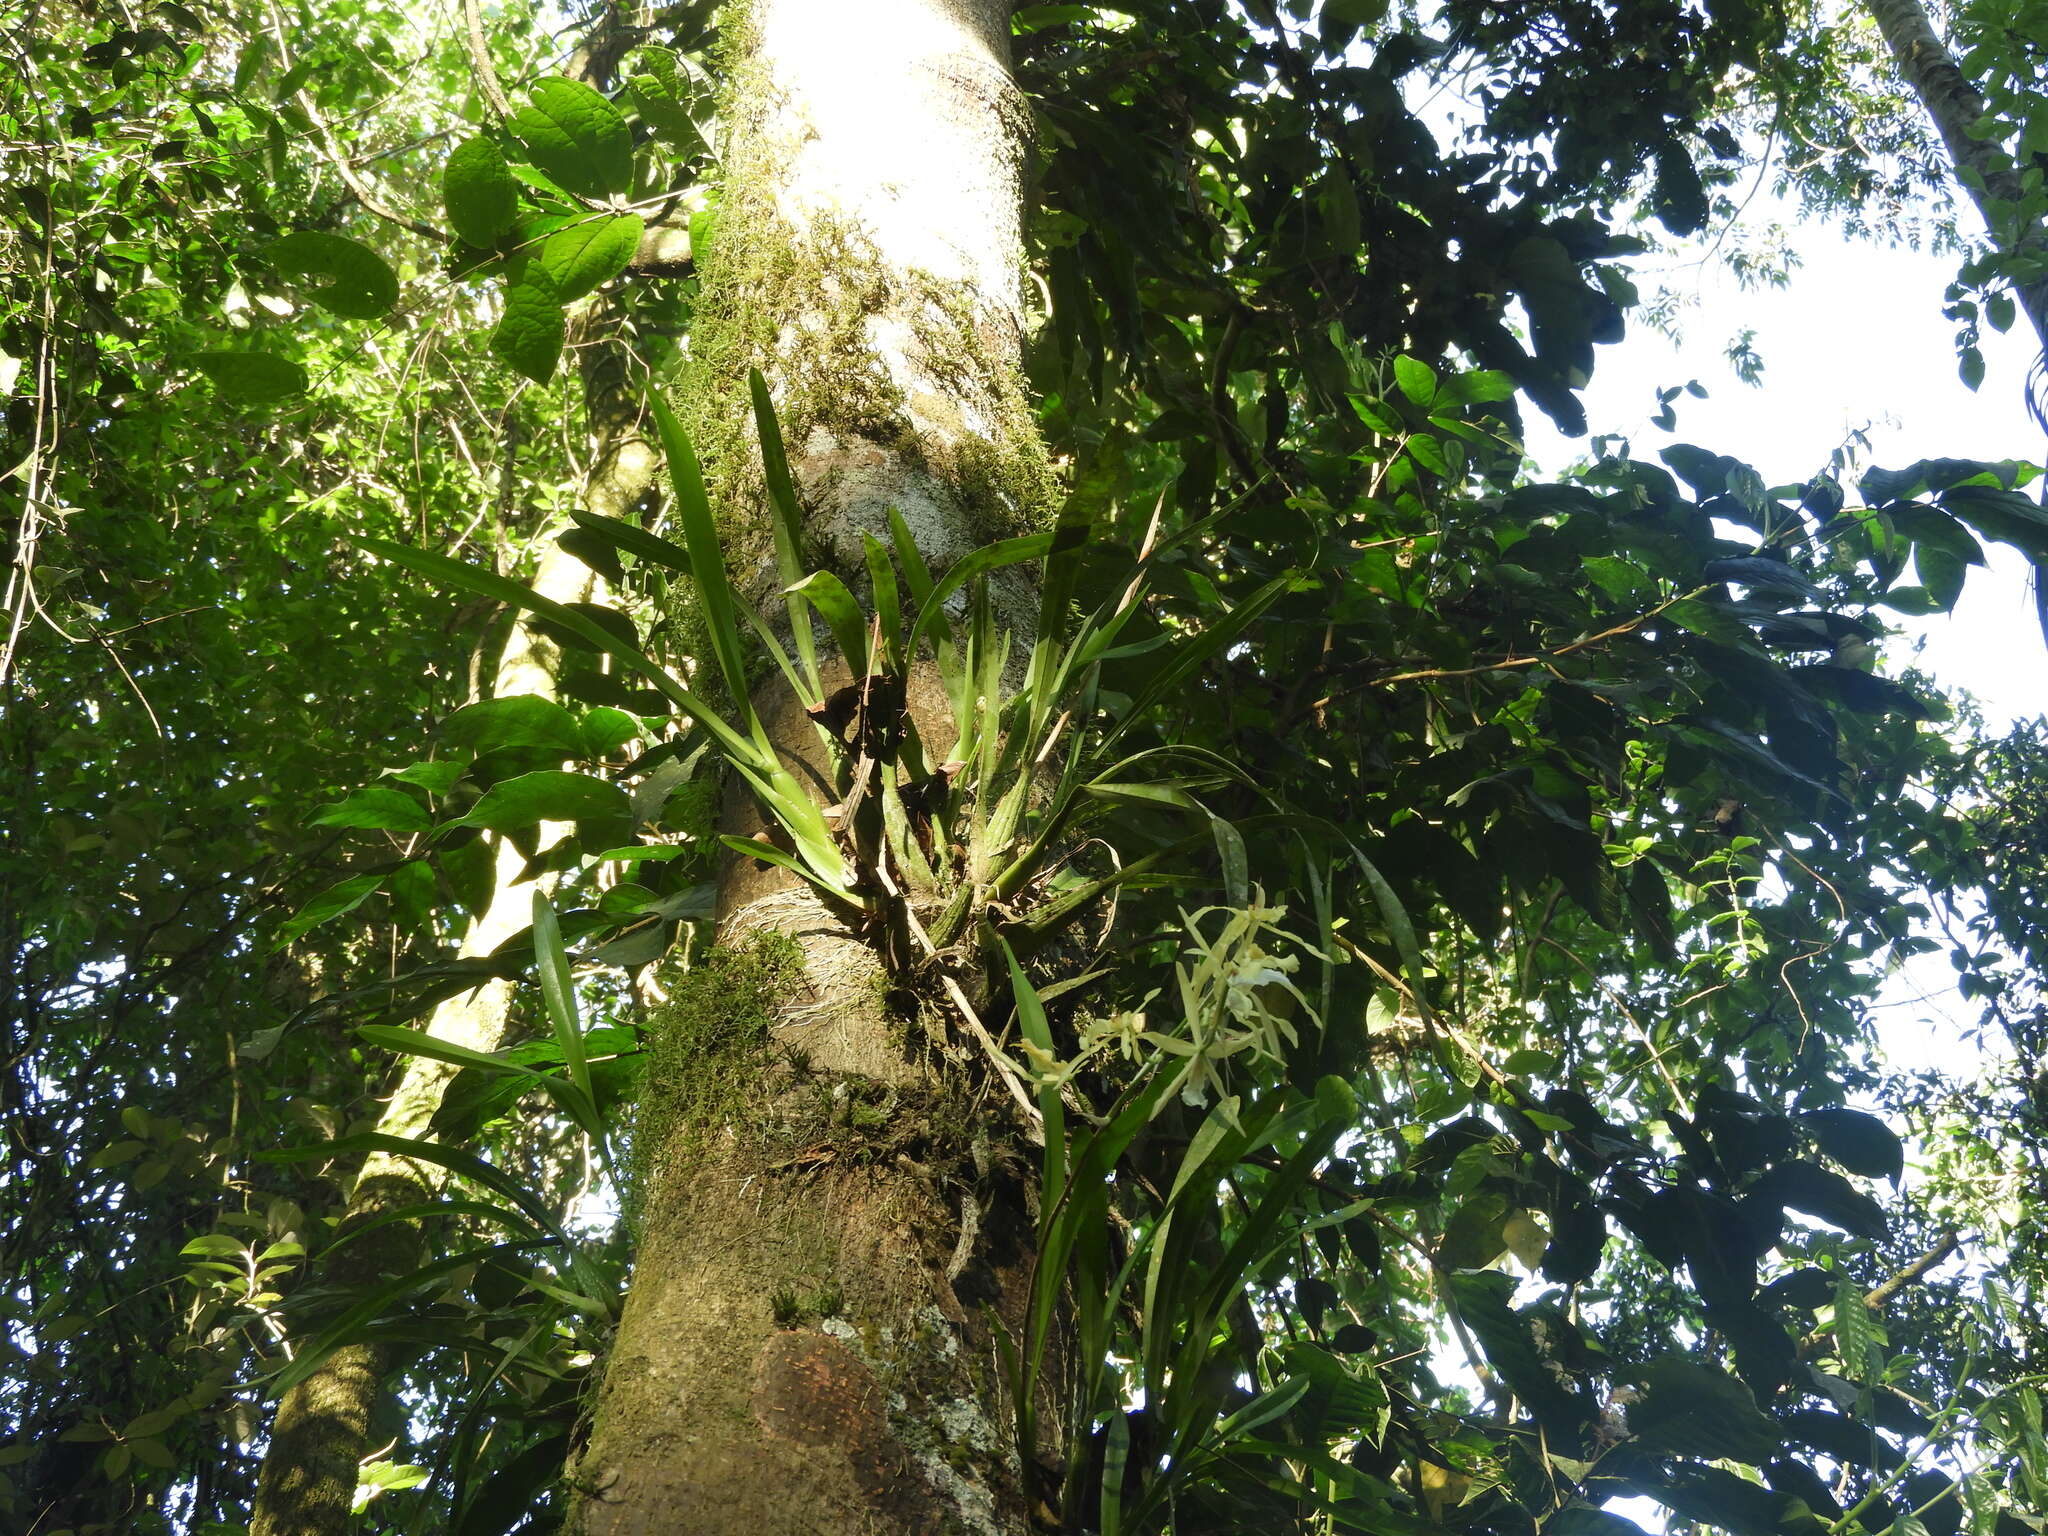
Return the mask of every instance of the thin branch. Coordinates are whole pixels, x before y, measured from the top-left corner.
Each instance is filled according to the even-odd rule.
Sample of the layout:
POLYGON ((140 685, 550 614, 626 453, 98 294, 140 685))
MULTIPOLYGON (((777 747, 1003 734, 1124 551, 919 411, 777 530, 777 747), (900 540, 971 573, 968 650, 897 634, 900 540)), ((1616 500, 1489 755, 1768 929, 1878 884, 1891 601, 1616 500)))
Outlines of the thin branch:
MULTIPOLYGON (((1878 1311, 1902 1290, 1922 1279, 1954 1253, 1960 1245, 1960 1234, 1955 1228, 1944 1228, 1932 1247, 1912 1259, 1895 1274, 1870 1290, 1863 1297, 1863 1305, 1872 1312, 1878 1311)), ((1800 1341, 1798 1352, 1804 1358, 1834 1331, 1831 1325, 1815 1330, 1800 1341)))
POLYGON ((488 42, 484 31, 479 0, 463 0, 466 49, 475 83, 489 106, 501 123, 508 122, 514 114, 514 109, 502 86, 490 55, 488 42))
MULTIPOLYGON (((1514 658, 1460 669, 1423 669, 1371 678, 1344 693, 1360 692, 1367 688, 1415 681, 1463 678, 1537 666, 1629 633, 1650 622, 1678 603, 1699 597, 1710 588, 1702 587, 1672 597, 1643 613, 1591 636, 1587 636, 1563 646, 1526 657, 1514 658)), ((1311 708, 1321 708, 1335 701, 1341 695, 1333 693, 1315 701, 1311 708)))
MULTIPOLYGON (((329 123, 310 92, 302 88, 292 98, 315 129, 315 138, 322 155, 360 205, 372 215, 438 244, 447 244, 449 237, 444 231, 403 214, 388 206, 340 150, 329 123)), ((272 37, 280 63, 289 69, 294 62, 287 40, 287 31, 282 14, 274 5, 270 9, 272 37)))

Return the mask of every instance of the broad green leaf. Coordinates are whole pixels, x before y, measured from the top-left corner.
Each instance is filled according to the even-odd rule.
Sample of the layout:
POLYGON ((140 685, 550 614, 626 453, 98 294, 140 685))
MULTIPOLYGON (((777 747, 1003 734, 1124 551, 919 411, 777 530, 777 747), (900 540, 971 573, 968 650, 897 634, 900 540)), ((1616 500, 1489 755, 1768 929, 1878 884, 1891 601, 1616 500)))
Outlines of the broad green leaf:
POLYGON ((1899 1181, 1903 1173, 1904 1155, 1901 1138, 1882 1120, 1873 1115, 1847 1108, 1827 1108, 1799 1114, 1796 1118, 1824 1153, 1855 1175, 1899 1181))
POLYGON ((1715 1459, 1731 1459, 1759 1466, 1782 1454, 1778 1427, 1759 1410, 1750 1389, 1738 1379, 1714 1367, 1679 1356, 1666 1356, 1648 1364, 1643 1395, 1627 1409, 1630 1430, 1663 1450, 1715 1459))
POLYGON ((445 795, 460 778, 465 766, 457 761, 443 759, 414 763, 403 768, 385 770, 388 776, 400 781, 417 785, 435 796, 445 795))
POLYGON ((554 287, 556 301, 564 305, 587 294, 618 276, 634 257, 645 227, 638 215, 626 214, 580 221, 550 234, 542 245, 536 259, 554 287))
POLYGON ((352 910, 382 887, 385 877, 382 872, 351 877, 335 884, 306 903, 293 918, 280 927, 278 943, 282 944, 291 942, 312 928, 352 910))
POLYGON ((1512 377, 1502 371, 1481 369, 1449 375, 1439 381, 1435 398, 1437 405, 1451 404, 1464 405, 1498 402, 1513 399, 1515 389, 1512 377))
POLYGON ((454 823, 503 832, 530 827, 545 821, 626 820, 631 816, 631 800, 614 784, 585 775, 559 770, 539 770, 499 783, 486 792, 468 814, 454 823))
POLYGON ((566 338, 566 323, 561 304, 543 269, 531 262, 522 277, 505 288, 501 317, 490 338, 491 351, 515 370, 535 383, 546 384, 552 377, 566 338))
POLYGON ((629 712, 608 706, 596 706, 587 711, 578 723, 584 756, 594 759, 605 757, 641 735, 640 720, 629 712))
POLYGON ((235 399, 250 402, 270 402, 282 396, 303 393, 308 387, 308 376, 298 363, 264 353, 216 351, 197 354, 192 362, 223 394, 235 399))
POLYGON ((289 278, 324 281, 300 283, 304 292, 317 303, 345 317, 367 320, 381 318, 395 306, 400 295, 397 275, 383 258, 362 243, 340 236, 312 231, 297 231, 269 244, 264 253, 270 263, 289 278))
POLYGON ((1426 363, 1410 356, 1402 355, 1395 357, 1393 365, 1397 384, 1410 401, 1419 406, 1428 407, 1436 397, 1437 387, 1435 371, 1426 363))
POLYGON ((627 122, 614 106, 588 84, 561 77, 549 77, 536 82, 530 93, 531 105, 516 111, 508 125, 537 167, 564 189, 591 199, 629 192, 632 182, 632 144, 627 122))
POLYGON ((656 138, 687 155, 700 152, 705 148, 702 136, 688 108, 695 93, 671 49, 645 46, 635 52, 629 63, 628 86, 641 117, 656 138))
POLYGON ((496 142, 480 136, 465 140, 450 156, 443 170, 443 199, 450 222, 464 241, 475 247, 490 248, 514 228, 518 215, 519 185, 496 142))
POLYGON ((582 756, 584 740, 574 716, 560 704, 538 695, 522 694, 483 700, 459 709, 442 722, 439 734, 453 747, 479 754, 514 748, 545 749, 562 758, 582 756))
POLYGON ((369 786, 354 791, 344 801, 313 816, 308 824, 315 826, 406 831, 425 831, 432 825, 431 817, 414 797, 394 789, 369 786))

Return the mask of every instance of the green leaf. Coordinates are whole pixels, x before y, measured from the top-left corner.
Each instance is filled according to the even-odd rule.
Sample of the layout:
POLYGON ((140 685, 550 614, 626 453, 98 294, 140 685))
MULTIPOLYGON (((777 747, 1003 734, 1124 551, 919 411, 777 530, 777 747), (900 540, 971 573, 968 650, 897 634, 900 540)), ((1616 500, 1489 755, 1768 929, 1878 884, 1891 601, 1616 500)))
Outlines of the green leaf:
POLYGON ((1645 1536, 1643 1528, 1634 1522, 1604 1510, 1585 1506, 1574 1506, 1557 1512, 1542 1527, 1545 1536, 1645 1536))
POLYGON ((648 532, 634 524, 575 507, 570 513, 581 531, 591 534, 641 561, 652 563, 687 576, 690 571, 688 552, 668 540, 648 532))
POLYGON ((630 820, 632 802, 616 785, 585 775, 560 770, 538 770, 498 783, 483 795, 469 813, 453 824, 477 826, 501 832, 523 829, 545 821, 630 820))
POLYGON ((431 827, 431 817, 414 797, 394 789, 371 786, 355 790, 343 801, 310 818, 310 825, 360 829, 423 831, 431 827))
POLYGON ((814 573, 789 589, 790 594, 801 598, 813 606, 824 619, 855 678, 867 676, 870 665, 867 641, 867 625, 858 603, 836 575, 822 571, 814 573))
POLYGON ((355 1029, 356 1035, 368 1044, 397 1053, 419 1056, 489 1073, 541 1079, 545 1075, 522 1063, 506 1057, 476 1050, 438 1037, 424 1030, 394 1026, 366 1025, 355 1029))
MULTIPOLYGON (((586 1100, 592 1097, 590 1071, 584 1051, 573 980, 554 908, 543 891, 536 890, 532 898, 532 926, 535 957, 544 1002, 569 1078, 586 1100)), ((587 1125, 583 1128, 601 1145, 604 1133, 601 1125, 587 1125)))
POLYGON ((496 142, 480 136, 467 139, 455 149, 444 166, 442 182, 444 206, 459 237, 473 247, 492 248, 516 225, 520 187, 496 142))
POLYGON ((530 93, 531 105, 515 112, 508 126, 525 148, 533 164, 564 189, 591 199, 629 192, 632 182, 632 144, 627 122, 614 106, 588 84, 561 77, 548 77, 536 83, 530 93))
POLYGON ((1396 380, 1403 394, 1416 405, 1426 407, 1435 399, 1437 391, 1436 374, 1429 365, 1413 357, 1402 355, 1396 357, 1393 364, 1396 380))
POLYGON ((399 781, 416 785, 435 796, 445 795, 460 778, 465 766, 457 761, 443 759, 418 762, 399 769, 385 770, 388 776, 399 781))
POLYGON ((1418 462, 1434 473, 1447 478, 1453 474, 1441 443, 1426 434, 1417 433, 1408 437, 1404 445, 1405 451, 1418 462))
POLYGON ((308 376, 298 363, 264 353, 215 351, 202 353, 193 358, 193 363, 221 393, 235 399, 253 402, 268 402, 284 395, 303 393, 308 387, 308 376))
POLYGON ((673 52, 665 48, 644 47, 634 52, 627 84, 643 121, 657 138, 688 155, 704 149, 703 137, 688 109, 694 93, 673 52))
MULTIPOLYGON (((801 561, 802 516, 787 463, 786 452, 766 382, 758 368, 749 372, 749 385, 770 505, 779 579, 786 593, 804 579, 801 561)), ((808 687, 816 694, 821 686, 809 610, 803 602, 791 597, 785 602, 793 639, 808 687)), ((890 518, 900 521, 900 515, 891 507, 890 518)))
POLYGON ((624 214, 574 223, 547 236, 536 258, 554 286, 556 300, 563 305, 587 294, 618 276, 633 259, 645 228, 638 215, 624 214))
POLYGON ((1055 534, 1045 533, 1009 538, 978 549, 953 564, 933 586, 921 603, 917 619, 906 644, 906 650, 913 655, 920 640, 943 620, 943 604, 948 597, 970 581, 997 568, 1042 558, 1054 548, 1055 534))
POLYGON ((290 943, 312 928, 351 911, 382 887, 385 877, 384 873, 371 873, 345 879, 308 901, 294 917, 280 927, 278 941, 279 946, 290 943))
POLYGON ((301 284, 308 297, 342 316, 365 320, 381 318, 396 305, 399 295, 398 278, 389 264, 367 246, 346 237, 312 231, 298 231, 271 243, 263 252, 271 264, 287 277, 326 280, 309 285, 301 284))
POLYGON ((543 269, 531 262, 521 279, 506 286, 501 316, 489 342, 492 352, 524 377, 543 385, 551 379, 566 338, 566 321, 558 298, 543 269))
POLYGON ((685 546, 701 604, 702 616, 725 683, 748 733, 757 735, 750 699, 750 688, 729 581, 724 565, 717 531, 694 450, 684 429, 657 390, 649 394, 676 495, 676 512, 685 534, 685 546))
POLYGON ((454 711, 440 726, 440 734, 450 746, 477 754, 516 748, 542 748, 563 759, 582 756, 584 740, 574 716, 563 706, 539 695, 521 694, 483 700, 454 711))
POLYGON ((639 719, 629 712, 608 706, 596 706, 587 711, 578 725, 583 747, 583 755, 593 759, 604 758, 640 735, 641 728, 639 719))
POLYGON ((1841 1176, 1810 1162, 1792 1161, 1771 1168, 1753 1184, 1748 1198, 1773 1202, 1828 1223, 1858 1237, 1880 1240, 1888 1233, 1887 1217, 1876 1201, 1862 1193, 1841 1176))
POLYGON ((1902 1141, 1885 1122, 1873 1115, 1846 1108, 1828 1108, 1803 1113, 1795 1117, 1821 1151, 1852 1173, 1869 1178, 1884 1178, 1896 1182, 1902 1177, 1904 1162, 1902 1141))
POLYGON ((1440 381, 1436 395, 1436 404, 1467 405, 1504 401, 1513 398, 1515 387, 1512 377, 1504 372, 1483 369, 1454 374, 1440 381))
POLYGON ((1628 1428, 1646 1441, 1669 1452, 1762 1465, 1780 1455, 1781 1437, 1775 1423, 1760 1411, 1748 1387, 1730 1374, 1680 1356, 1667 1356, 1650 1363, 1645 1372, 1646 1384, 1642 1397, 1628 1408, 1628 1428))
POLYGON ((1846 1377, 1859 1384, 1865 1383, 1882 1362, 1872 1358, 1879 1336, 1878 1326, 1863 1298, 1862 1289, 1846 1270, 1837 1275, 1833 1301, 1832 1324, 1837 1356, 1846 1377))
MULTIPOLYGON (((1058 1202, 1065 1187, 1067 1138, 1064 1112, 1057 1083, 1039 1086, 1037 1100, 1043 1121, 1045 1156, 1043 1166, 1042 1200, 1058 1202)), ((1057 1049, 1043 1005, 1006 940, 998 938, 1005 955, 1022 1038, 1050 1057, 1057 1049)))
POLYGON ((730 762, 767 772, 773 760, 762 761, 751 743, 644 654, 572 608, 541 596, 519 583, 450 558, 385 539, 358 536, 352 542, 396 564, 460 590, 470 591, 543 616, 574 632, 650 682, 713 737, 730 762))

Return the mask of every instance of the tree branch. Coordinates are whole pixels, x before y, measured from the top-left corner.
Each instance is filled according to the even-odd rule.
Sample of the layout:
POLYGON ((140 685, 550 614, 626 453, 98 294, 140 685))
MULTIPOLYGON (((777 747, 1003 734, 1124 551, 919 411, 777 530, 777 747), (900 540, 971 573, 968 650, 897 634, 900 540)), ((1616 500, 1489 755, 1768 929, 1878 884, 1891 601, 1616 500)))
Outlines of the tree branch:
POLYGON ((481 94, 501 124, 510 121, 514 110, 503 88, 490 55, 488 43, 483 26, 479 0, 464 0, 465 44, 474 80, 481 94))
MULTIPOLYGON (((1904 1288, 1919 1281, 1957 1250, 1960 1238, 1956 1228, 1944 1228, 1933 1246, 1911 1260, 1895 1274, 1866 1293, 1863 1299, 1864 1307, 1873 1312, 1878 1311, 1904 1288)), ((1805 1357, 1834 1331, 1832 1325, 1813 1331, 1800 1341, 1798 1355, 1805 1357)))

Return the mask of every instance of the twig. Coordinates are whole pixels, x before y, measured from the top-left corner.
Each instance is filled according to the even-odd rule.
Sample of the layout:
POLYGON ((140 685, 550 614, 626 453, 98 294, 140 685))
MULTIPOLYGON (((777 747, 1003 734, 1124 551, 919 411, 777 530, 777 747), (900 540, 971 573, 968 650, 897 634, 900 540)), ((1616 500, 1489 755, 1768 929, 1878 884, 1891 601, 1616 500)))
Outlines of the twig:
MULTIPOLYGON (((1919 1281, 1957 1250, 1961 1238, 1955 1228, 1944 1228, 1933 1246, 1911 1260, 1895 1274, 1866 1293, 1862 1302, 1869 1311, 1877 1312, 1904 1288, 1919 1281)), ((1801 1356, 1808 1354, 1834 1331, 1832 1324, 1814 1331, 1801 1340, 1798 1351, 1801 1356)))
POLYGON ((942 981, 952 1000, 972 1032, 983 1047, 989 1059, 1011 1095, 1026 1113, 1028 1127, 1037 1132, 1036 1139, 1043 1141, 1043 1115, 1022 1082, 1017 1070, 1004 1054, 996 1041, 983 1024, 956 980, 950 975, 942 975, 942 981))
MULTIPOLYGON (((387 205, 340 150, 330 126, 310 92, 302 88, 294 95, 294 101, 312 125, 323 156, 366 212, 438 244, 447 244, 449 237, 444 231, 398 212, 387 205)), ((272 37, 280 62, 289 70, 294 60, 286 40, 287 30, 281 12, 273 5, 270 9, 272 37)))
POLYGON ((465 38, 466 49, 475 83, 489 106, 501 123, 509 122, 515 112, 497 75, 484 31, 479 0, 464 0, 465 38))
MULTIPOLYGON (((1454 669, 1423 669, 1372 678, 1345 692, 1358 692, 1367 688, 1414 681, 1454 679, 1543 665, 1555 659, 1629 633, 1654 619, 1679 602, 1698 597, 1710 589, 1702 587, 1672 597, 1643 613, 1600 632, 1557 648, 1525 657, 1511 658, 1471 667, 1454 669)), ((1322 708, 1340 696, 1334 693, 1316 701, 1311 708, 1322 708)))

